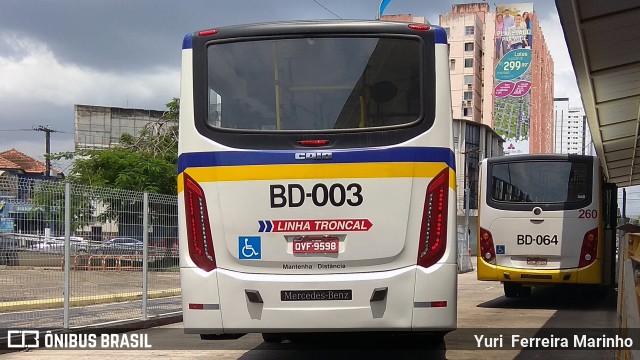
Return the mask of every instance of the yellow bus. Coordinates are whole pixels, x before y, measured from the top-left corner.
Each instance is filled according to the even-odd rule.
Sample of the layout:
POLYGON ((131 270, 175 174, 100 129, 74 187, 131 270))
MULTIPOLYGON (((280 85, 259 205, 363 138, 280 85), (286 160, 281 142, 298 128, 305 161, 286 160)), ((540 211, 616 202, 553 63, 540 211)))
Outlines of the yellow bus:
POLYGON ((525 297, 531 295, 531 287, 552 284, 575 284, 610 285, 614 279, 616 208, 617 190, 615 186, 604 182, 597 156, 546 154, 542 155, 521 155, 496 157, 483 160, 480 167, 479 218, 477 276, 479 280, 502 281, 506 297, 525 297))

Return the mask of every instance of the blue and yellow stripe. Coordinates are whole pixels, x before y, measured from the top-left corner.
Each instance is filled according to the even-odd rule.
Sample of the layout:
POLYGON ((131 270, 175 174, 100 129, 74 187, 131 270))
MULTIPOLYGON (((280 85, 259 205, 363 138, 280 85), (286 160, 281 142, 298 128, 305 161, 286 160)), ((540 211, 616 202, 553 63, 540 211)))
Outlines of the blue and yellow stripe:
POLYGON ((455 188, 455 159, 452 151, 447 148, 429 148, 406 147, 402 148, 355 150, 342 150, 332 151, 332 160, 296 160, 294 156, 298 152, 327 152, 325 151, 230 151, 185 153, 180 156, 178 163, 178 193, 183 190, 182 173, 186 171, 198 182, 244 181, 259 180, 291 180, 355 178, 432 178, 446 167, 450 168, 450 187, 455 188))

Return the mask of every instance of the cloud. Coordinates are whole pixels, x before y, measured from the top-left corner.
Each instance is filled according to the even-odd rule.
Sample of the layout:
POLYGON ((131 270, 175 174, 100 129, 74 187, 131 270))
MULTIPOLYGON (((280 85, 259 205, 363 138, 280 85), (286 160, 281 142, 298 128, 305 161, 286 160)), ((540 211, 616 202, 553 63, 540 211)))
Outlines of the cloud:
POLYGON ((88 67, 84 67, 71 63, 61 63, 47 45, 34 39, 6 33, 0 40, 2 46, 10 49, 10 55, 0 57, 0 97, 11 97, 17 100, 36 99, 45 103, 59 106, 63 105, 70 106, 81 103, 86 104, 112 106, 150 107, 164 109, 164 104, 179 94, 179 70, 160 66, 152 67, 141 73, 113 72, 101 72, 88 67))
POLYGON ((544 16, 540 16, 540 25, 544 34, 547 45, 552 55, 554 63, 554 97, 565 97, 570 98, 570 107, 582 107, 582 102, 576 80, 572 62, 568 52, 564 35, 557 11, 553 11, 549 10, 544 16))
MULTIPOLYGON (((4 33, 0 38, 0 106, 3 110, 0 114, 0 135, 3 141, 0 151, 15 148, 39 160, 44 159, 44 134, 27 130, 37 125, 47 125, 59 131, 51 136, 51 149, 53 153, 70 151, 74 150, 74 104, 81 104, 163 110, 171 99, 179 96, 179 67, 171 68, 160 66, 151 66, 143 72, 136 71, 124 72, 106 72, 68 62, 61 62, 54 52, 44 42, 10 33, 4 33)), ((63 171, 68 167, 68 163, 54 164, 63 171)))

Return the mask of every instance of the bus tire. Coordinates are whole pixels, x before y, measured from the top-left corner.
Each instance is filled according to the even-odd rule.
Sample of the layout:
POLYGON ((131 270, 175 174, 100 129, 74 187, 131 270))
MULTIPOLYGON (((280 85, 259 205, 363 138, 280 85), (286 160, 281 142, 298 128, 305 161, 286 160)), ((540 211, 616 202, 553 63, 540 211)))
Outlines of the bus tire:
POLYGON ((519 290, 518 291, 518 297, 526 298, 531 296, 532 287, 528 286, 521 286, 519 290))
POLYGON ((428 344, 433 348, 439 348, 440 346, 444 346, 445 342, 445 336, 447 335, 448 331, 444 331, 442 332, 429 333, 426 343, 428 344))
POLYGON ((262 333, 262 337, 265 343, 278 343, 282 342, 283 338, 282 334, 276 333, 262 333))
POLYGON ((521 287, 522 289, 522 284, 518 283, 508 282, 504 282, 503 284, 505 297, 510 298, 514 298, 518 297, 521 287))
POLYGON ((582 288, 582 293, 584 296, 592 299, 601 300, 606 298, 609 292, 609 287, 600 285, 587 285, 582 288))

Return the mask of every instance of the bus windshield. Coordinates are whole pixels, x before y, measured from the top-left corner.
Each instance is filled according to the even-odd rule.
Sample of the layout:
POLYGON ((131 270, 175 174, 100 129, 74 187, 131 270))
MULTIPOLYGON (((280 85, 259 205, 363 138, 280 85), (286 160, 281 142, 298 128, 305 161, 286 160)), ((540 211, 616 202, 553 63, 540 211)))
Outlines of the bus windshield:
POLYGON ((421 101, 421 42, 415 38, 347 37, 312 37, 308 38, 269 39, 235 42, 212 43, 207 50, 209 102, 208 124, 216 128, 258 131, 307 131, 370 128, 409 124, 420 119, 423 107, 421 101))
POLYGON ((551 161, 532 161, 530 162, 519 162, 497 163, 490 168, 491 182, 489 188, 491 200, 499 202, 516 203, 557 203, 582 202, 591 198, 591 190, 590 169, 587 163, 583 162, 551 161))

